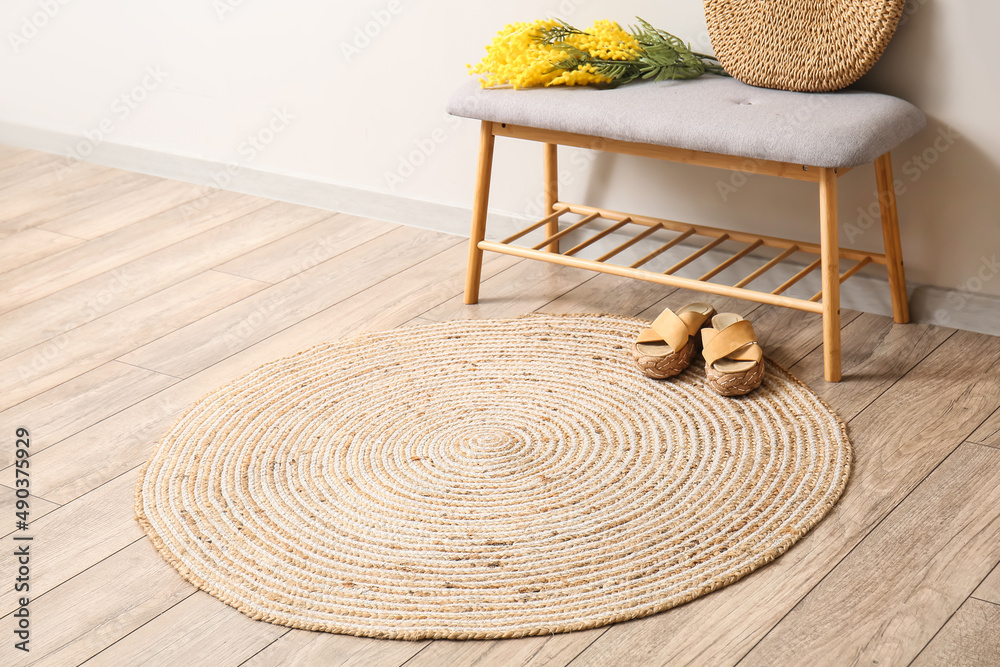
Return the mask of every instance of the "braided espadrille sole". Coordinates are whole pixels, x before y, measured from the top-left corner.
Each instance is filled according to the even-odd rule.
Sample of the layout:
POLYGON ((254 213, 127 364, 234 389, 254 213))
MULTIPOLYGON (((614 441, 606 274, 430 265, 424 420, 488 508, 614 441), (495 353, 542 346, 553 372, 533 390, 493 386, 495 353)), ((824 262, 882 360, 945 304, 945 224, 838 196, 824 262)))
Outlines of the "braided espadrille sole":
POLYGON ((762 358, 754 367, 744 372, 730 373, 724 373, 706 365, 707 385, 721 396, 741 396, 747 394, 760 386, 765 376, 765 362, 762 358))
POLYGON ((640 370, 648 377, 655 379, 664 379, 676 376, 688 368, 696 352, 696 337, 692 337, 684 347, 678 352, 664 356, 646 355, 640 352, 637 345, 633 345, 632 349, 633 359, 640 370))

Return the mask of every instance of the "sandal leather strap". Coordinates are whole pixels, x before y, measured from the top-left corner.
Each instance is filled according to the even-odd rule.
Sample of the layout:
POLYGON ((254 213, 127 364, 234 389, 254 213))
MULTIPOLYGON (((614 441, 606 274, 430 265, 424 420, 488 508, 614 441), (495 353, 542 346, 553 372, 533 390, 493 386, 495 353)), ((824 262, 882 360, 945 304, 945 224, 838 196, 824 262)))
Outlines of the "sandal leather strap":
POLYGON ((706 313, 695 310, 682 310, 677 315, 686 325, 690 335, 696 335, 700 330, 705 321, 709 318, 710 314, 714 314, 714 310, 710 313, 706 313))
POLYGON ((643 343, 666 342, 674 352, 681 350, 686 344, 691 334, 688 323, 668 308, 663 311, 653 322, 650 329, 647 329, 640 333, 637 342, 643 343))
POLYGON ((746 320, 739 320, 721 330, 707 328, 702 330, 702 334, 704 346, 703 354, 705 358, 706 364, 710 366, 720 359, 726 358, 744 361, 760 361, 762 357, 762 350, 758 344, 752 324, 746 320))

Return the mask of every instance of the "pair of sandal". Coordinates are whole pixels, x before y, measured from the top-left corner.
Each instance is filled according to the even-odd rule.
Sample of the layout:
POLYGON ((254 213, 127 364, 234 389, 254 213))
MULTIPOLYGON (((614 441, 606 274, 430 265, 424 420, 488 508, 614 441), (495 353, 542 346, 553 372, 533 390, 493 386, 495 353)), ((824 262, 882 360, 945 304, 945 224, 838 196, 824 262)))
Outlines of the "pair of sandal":
POLYGON ((633 356, 638 366, 646 376, 656 379, 665 379, 679 374, 689 366, 698 348, 702 346, 706 364, 707 385, 722 396, 738 396, 746 394, 758 387, 764 379, 764 357, 751 323, 734 313, 717 313, 711 305, 703 303, 692 303, 675 312, 667 308, 652 324, 652 328, 641 331, 633 347, 633 356))

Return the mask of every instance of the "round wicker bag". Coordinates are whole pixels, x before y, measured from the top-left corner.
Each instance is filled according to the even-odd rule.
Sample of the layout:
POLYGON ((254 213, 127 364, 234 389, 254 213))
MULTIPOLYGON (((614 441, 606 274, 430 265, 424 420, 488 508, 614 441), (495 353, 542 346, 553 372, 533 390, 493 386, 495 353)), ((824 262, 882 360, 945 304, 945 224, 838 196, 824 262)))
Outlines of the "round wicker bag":
POLYGON ((727 72, 737 79, 754 86, 795 91, 834 91, 853 83, 872 67, 882 54, 894 32, 906 0, 704 0, 709 35, 717 57, 727 72))

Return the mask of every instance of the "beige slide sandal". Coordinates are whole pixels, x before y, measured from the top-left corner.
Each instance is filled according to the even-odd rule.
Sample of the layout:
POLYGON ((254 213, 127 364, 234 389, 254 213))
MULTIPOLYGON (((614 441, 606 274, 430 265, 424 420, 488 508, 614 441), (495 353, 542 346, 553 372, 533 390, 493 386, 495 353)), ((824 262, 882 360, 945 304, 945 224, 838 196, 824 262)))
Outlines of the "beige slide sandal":
POLYGON ((706 321, 716 313, 715 309, 708 303, 691 303, 675 312, 668 308, 659 315, 649 329, 642 330, 633 346, 633 357, 637 365, 646 376, 655 379, 664 379, 677 375, 688 367, 696 351, 696 346, 700 341, 697 334, 706 321))
POLYGON ((758 387, 764 379, 765 364, 762 351, 751 323, 735 313, 721 313, 713 317, 709 328, 702 329, 703 353, 706 364, 706 374, 709 386, 721 396, 738 396, 747 394, 758 387))

